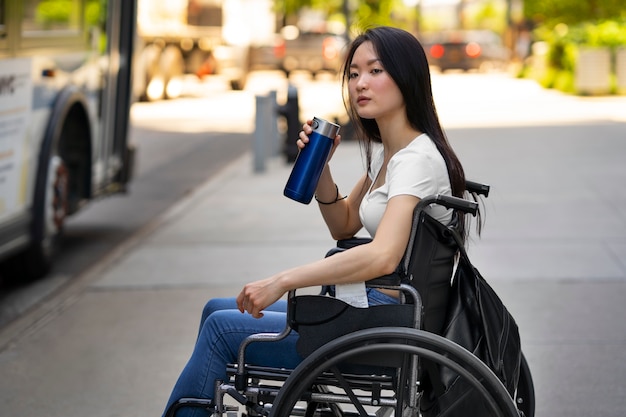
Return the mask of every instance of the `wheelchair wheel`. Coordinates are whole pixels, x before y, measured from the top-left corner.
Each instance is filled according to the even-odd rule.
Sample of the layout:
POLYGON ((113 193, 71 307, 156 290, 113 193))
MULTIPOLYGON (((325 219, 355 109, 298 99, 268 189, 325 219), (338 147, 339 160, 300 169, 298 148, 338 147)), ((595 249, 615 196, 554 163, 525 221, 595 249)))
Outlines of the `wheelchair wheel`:
POLYGON ((297 415, 324 416, 337 414, 336 408, 327 414, 325 405, 338 399, 346 411, 338 415, 348 416, 392 416, 396 417, 419 416, 419 404, 404 393, 405 388, 397 389, 390 395, 382 393, 379 386, 373 385, 367 395, 362 392, 369 388, 351 386, 339 368, 364 356, 378 358, 382 361, 389 357, 400 358, 404 361, 414 357, 426 359, 451 370, 469 382, 482 398, 493 416, 519 417, 517 408, 506 389, 493 373, 483 362, 466 350, 443 337, 424 331, 406 328, 392 328, 367 329, 348 334, 328 343, 308 357, 293 371, 280 390, 270 412, 270 417, 281 417, 297 415), (328 380, 331 374, 336 380, 336 391, 344 391, 335 395, 316 395, 311 388, 321 381, 328 380), (321 404, 322 408, 318 413, 314 413, 317 404, 321 404))
POLYGON ((515 401, 519 410, 524 413, 524 417, 534 417, 535 411, 535 407, 534 386, 529 366, 524 355, 522 353, 520 371, 520 375, 517 390, 515 397, 515 401))

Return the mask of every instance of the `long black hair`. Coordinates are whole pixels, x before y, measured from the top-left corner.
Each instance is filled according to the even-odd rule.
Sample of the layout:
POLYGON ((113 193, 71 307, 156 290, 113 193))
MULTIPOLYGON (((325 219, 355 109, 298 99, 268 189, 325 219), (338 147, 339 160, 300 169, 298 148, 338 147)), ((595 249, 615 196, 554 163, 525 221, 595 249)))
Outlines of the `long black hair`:
MULTIPOLYGON (((380 132, 375 120, 361 118, 349 100, 347 87, 350 73, 350 66, 356 49, 364 43, 370 41, 383 67, 397 85, 403 96, 407 118, 412 127, 428 135, 436 145, 446 164, 453 196, 464 197, 466 187, 464 170, 458 158, 449 143, 439 121, 432 94, 430 70, 424 49, 415 36, 401 29, 383 26, 371 28, 356 37, 349 47, 343 67, 343 76, 342 80, 344 104, 355 130, 355 134, 364 147, 368 172, 371 170, 372 152, 372 144, 381 142, 380 132)), ((461 235, 465 236, 465 224, 461 216, 459 224, 461 235)))

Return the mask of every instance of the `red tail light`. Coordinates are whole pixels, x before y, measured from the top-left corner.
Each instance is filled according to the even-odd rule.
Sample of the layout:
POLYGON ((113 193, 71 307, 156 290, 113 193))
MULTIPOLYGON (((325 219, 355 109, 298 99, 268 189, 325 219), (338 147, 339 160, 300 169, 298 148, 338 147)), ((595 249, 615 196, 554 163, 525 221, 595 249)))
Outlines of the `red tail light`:
POLYGON ((430 50, 430 54, 433 58, 438 59, 442 57, 444 55, 445 49, 442 44, 436 44, 431 46, 430 50))
POLYGON ((470 42, 466 45, 465 50, 466 54, 471 58, 476 58, 481 55, 482 50, 479 44, 475 42, 470 42))
POLYGON ((274 48, 274 56, 277 58, 282 58, 285 56, 286 52, 286 47, 285 42, 284 40, 280 40, 275 43, 274 48))
POLYGON ((323 57, 328 60, 335 59, 338 55, 338 51, 337 42, 332 38, 329 37, 324 39, 322 45, 322 49, 323 57))

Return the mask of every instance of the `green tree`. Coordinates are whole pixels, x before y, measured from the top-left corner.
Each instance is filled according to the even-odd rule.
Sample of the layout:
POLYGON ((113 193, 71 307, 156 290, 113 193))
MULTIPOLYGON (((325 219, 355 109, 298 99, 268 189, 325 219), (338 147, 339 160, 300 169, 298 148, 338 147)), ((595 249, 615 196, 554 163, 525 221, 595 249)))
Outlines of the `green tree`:
POLYGON ((544 24, 548 26, 554 26, 559 23, 564 23, 569 25, 587 21, 622 18, 626 18, 626 2, 623 0, 524 0, 524 16, 535 23, 544 24))
POLYGON ((54 24, 60 24, 69 25, 72 20, 76 20, 76 8, 74 3, 70 0, 43 0, 37 5, 36 14, 36 20, 44 27, 49 27, 54 24))
POLYGON ((345 24, 346 20, 342 12, 344 4, 344 0, 274 0, 274 9, 278 16, 282 16, 282 25, 292 24, 296 21, 301 10, 306 9, 321 11, 331 20, 339 21, 345 24))
POLYGON ((275 0, 275 10, 287 16, 292 16, 297 15, 300 10, 304 8, 310 8, 316 10, 322 10, 327 12, 330 14, 341 12, 343 0, 275 0))
POLYGON ((398 25, 398 21, 393 15, 404 7, 402 0, 276 0, 275 5, 277 11, 284 14, 286 18, 297 15, 301 9, 307 7, 316 10, 321 10, 325 12, 327 16, 342 16, 344 23, 349 22, 353 27, 360 28, 376 25, 398 25), (346 10, 350 16, 343 16, 346 10))

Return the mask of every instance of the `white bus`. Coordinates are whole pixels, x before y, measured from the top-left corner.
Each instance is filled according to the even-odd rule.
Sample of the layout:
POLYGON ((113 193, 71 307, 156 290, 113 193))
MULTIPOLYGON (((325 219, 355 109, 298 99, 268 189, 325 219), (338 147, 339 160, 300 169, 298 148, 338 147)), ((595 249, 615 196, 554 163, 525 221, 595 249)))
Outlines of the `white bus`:
POLYGON ((125 191, 132 169, 133 149, 127 142, 131 88, 131 59, 135 35, 136 9, 135 0, 0 0, 0 278, 24 280, 37 278, 46 274, 54 257, 54 250, 67 216, 77 212, 89 201, 101 196, 125 191))

